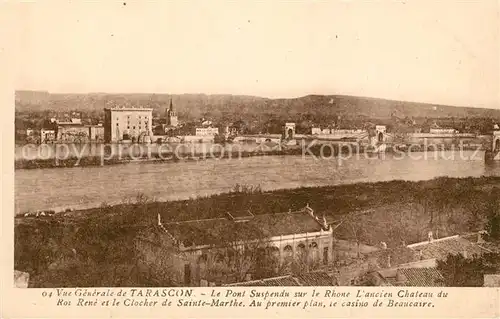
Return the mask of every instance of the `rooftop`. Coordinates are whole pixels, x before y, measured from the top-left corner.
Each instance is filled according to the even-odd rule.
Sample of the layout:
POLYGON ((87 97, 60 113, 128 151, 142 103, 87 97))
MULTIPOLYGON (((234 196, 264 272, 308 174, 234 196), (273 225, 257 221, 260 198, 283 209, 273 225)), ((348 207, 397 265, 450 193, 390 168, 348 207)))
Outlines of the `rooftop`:
POLYGON ((393 286, 424 287, 439 287, 444 286, 443 277, 437 269, 433 267, 421 267, 419 268, 396 268, 377 271, 374 275, 379 277, 384 285, 393 286))
POLYGON ((489 251, 488 250, 471 241, 470 241, 463 237, 458 235, 454 236, 417 243, 409 245, 407 247, 418 253, 421 259, 446 259, 449 254, 455 255, 458 254, 466 254, 466 256, 471 257, 474 255, 480 255, 489 251))
POLYGON ((370 253, 366 255, 367 258, 374 261, 378 266, 383 268, 405 264, 413 262, 420 260, 417 252, 405 246, 398 247, 389 249, 383 249, 370 253))
POLYGON ((81 123, 65 122, 58 122, 57 125, 59 127, 85 127, 85 125, 81 123))
POLYGON ((319 232, 326 229, 321 224, 320 220, 313 217, 305 210, 301 211, 271 214, 253 215, 249 212, 243 213, 235 213, 227 214, 227 217, 210 219, 193 220, 189 221, 163 223, 163 227, 178 241, 187 247, 191 246, 220 244, 222 242, 227 241, 231 242, 243 240, 254 240, 287 235, 319 232))
POLYGON ((118 111, 153 111, 153 108, 149 108, 135 107, 114 107, 110 108, 105 108, 105 110, 118 111))
POLYGON ((443 277, 439 271, 435 268, 429 268, 404 268, 398 269, 398 272, 404 277, 403 282, 403 286, 420 287, 429 287, 444 286, 443 277))

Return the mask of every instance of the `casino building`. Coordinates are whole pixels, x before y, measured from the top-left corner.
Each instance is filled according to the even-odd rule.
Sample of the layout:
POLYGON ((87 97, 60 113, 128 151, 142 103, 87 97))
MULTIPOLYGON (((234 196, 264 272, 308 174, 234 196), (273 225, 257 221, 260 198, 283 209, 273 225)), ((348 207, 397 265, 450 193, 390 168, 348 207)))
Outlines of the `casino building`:
POLYGON ((292 265, 300 264, 302 272, 312 271, 327 266, 333 260, 333 231, 324 218, 319 218, 310 207, 306 207, 300 210, 280 213, 254 215, 249 211, 224 213, 218 218, 176 221, 167 215, 158 214, 157 225, 152 229, 145 230, 136 240, 135 246, 141 265, 151 273, 164 273, 172 278, 179 286, 205 286, 209 284, 220 285, 258 278, 258 269, 271 267, 274 275, 292 273, 292 265))

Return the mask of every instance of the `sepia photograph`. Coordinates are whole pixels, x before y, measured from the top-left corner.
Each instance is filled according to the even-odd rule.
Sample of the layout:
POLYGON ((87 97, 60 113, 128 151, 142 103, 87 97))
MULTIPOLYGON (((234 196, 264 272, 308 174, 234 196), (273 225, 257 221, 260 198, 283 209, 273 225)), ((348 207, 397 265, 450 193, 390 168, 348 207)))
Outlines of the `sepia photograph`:
MULTIPOLYGON (((427 297, 409 288, 500 287, 500 78, 499 3, 495 1, 354 1, 162 1, 154 2, 114 1, 98 3, 81 1, 18 2, 12 12, 23 27, 15 31, 16 41, 13 133, 3 139, 14 140, 13 205, 13 275, 15 288, 73 289, 76 296, 96 296, 98 287, 129 288, 142 298, 142 291, 173 297, 190 297, 190 290, 174 288, 212 287, 235 293, 224 297, 245 297, 238 287, 324 287, 326 298, 334 298, 342 287, 356 287, 357 296, 373 297, 368 287, 396 288, 398 298, 427 297)), ((127 298, 130 307, 144 305, 127 298)), ((219 300, 211 306, 230 305, 219 300)))

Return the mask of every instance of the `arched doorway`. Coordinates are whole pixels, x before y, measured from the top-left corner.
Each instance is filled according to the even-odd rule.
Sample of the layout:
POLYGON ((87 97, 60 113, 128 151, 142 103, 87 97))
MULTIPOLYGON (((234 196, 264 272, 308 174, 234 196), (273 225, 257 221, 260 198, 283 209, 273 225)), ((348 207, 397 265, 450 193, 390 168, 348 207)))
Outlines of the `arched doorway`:
POLYGON ((291 245, 286 245, 283 250, 283 270, 287 273, 292 271, 293 257, 293 249, 291 245))
POLYGON ((274 246, 269 246, 271 247, 267 247, 267 253, 269 257, 273 260, 279 260, 280 256, 280 252, 278 247, 274 246))
POLYGON ((313 264, 315 264, 319 263, 320 256, 319 255, 319 248, 317 243, 316 242, 312 242, 309 246, 309 247, 311 254, 311 260, 313 264))
POLYGON ((287 137, 288 139, 292 139, 293 137, 293 129, 291 128, 289 128, 287 132, 287 137))
POLYGON ((288 245, 284 247, 283 252, 283 258, 286 259, 284 260, 293 258, 293 250, 292 246, 288 245))
POLYGON ((303 243, 299 243, 297 247, 297 260, 302 263, 306 263, 307 259, 307 252, 306 247, 303 243))
POLYGON ((494 151, 500 151, 500 138, 497 138, 495 141, 494 147, 494 151))
POLYGON ((379 132, 378 135, 377 139, 379 143, 382 143, 384 140, 384 136, 382 132, 379 132))

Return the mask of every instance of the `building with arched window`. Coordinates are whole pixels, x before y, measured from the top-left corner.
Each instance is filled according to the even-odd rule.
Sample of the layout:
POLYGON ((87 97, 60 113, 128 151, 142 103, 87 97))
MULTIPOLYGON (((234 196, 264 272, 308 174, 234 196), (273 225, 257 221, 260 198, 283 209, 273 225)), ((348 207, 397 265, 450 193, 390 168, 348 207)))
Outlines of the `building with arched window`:
POLYGON ((225 217, 184 221, 168 221, 169 216, 158 215, 158 224, 154 231, 149 231, 138 238, 136 245, 137 251, 142 255, 140 259, 147 265, 153 265, 158 262, 158 256, 167 254, 171 257, 161 268, 168 268, 175 277, 174 281, 186 286, 197 286, 216 281, 218 285, 245 280, 269 277, 294 271, 303 272, 311 271, 327 265, 333 261, 333 231, 324 218, 319 218, 309 206, 300 210, 281 213, 253 215, 250 211, 225 213, 225 217))

